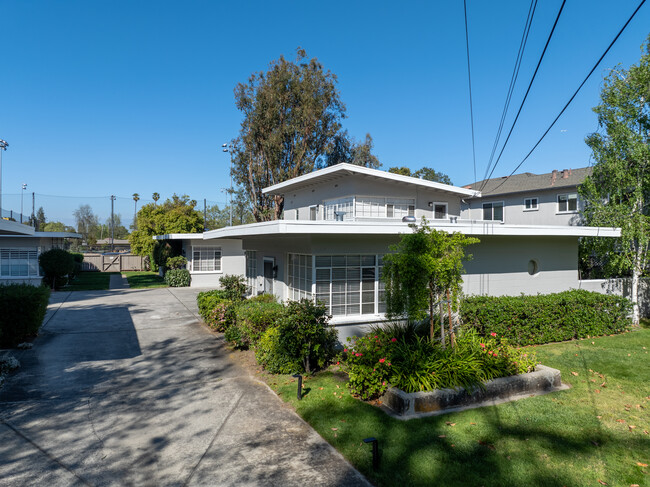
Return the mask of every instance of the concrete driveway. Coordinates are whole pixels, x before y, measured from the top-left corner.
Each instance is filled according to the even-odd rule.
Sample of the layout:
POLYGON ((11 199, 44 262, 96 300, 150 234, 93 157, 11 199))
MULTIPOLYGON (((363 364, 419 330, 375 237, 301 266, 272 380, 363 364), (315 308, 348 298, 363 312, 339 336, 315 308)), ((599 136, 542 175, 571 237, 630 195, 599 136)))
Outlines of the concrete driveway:
POLYGON ((151 289, 54 293, 45 325, 33 348, 16 354, 23 366, 0 390, 0 484, 60 486, 81 485, 236 485, 321 486, 368 485, 367 481, 329 445, 267 388, 230 360, 222 341, 199 323, 195 304, 196 289, 151 289))

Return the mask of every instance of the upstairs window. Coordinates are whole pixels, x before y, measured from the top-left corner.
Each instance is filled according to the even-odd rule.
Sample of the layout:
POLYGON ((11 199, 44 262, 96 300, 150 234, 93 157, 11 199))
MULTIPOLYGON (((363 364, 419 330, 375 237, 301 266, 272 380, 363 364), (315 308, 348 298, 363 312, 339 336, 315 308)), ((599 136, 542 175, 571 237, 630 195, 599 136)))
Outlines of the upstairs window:
POLYGON ((558 212, 577 212, 578 207, 577 202, 577 194, 573 193, 574 194, 562 194, 558 195, 558 212))
POLYGON ((524 209, 525 211, 529 211, 538 210, 538 200, 537 196, 532 198, 525 198, 524 203, 524 209))
POLYGON ((445 203, 434 203, 433 206, 433 215, 434 219, 446 219, 447 217, 447 204, 445 203))
POLYGON ((312 205, 314 206, 310 206, 309 211, 310 211, 309 216, 310 214, 310 220, 312 221, 316 221, 318 216, 318 206, 316 205, 312 205))
POLYGON ((496 221, 503 221, 503 202, 495 202, 491 203, 483 203, 483 220, 496 221))

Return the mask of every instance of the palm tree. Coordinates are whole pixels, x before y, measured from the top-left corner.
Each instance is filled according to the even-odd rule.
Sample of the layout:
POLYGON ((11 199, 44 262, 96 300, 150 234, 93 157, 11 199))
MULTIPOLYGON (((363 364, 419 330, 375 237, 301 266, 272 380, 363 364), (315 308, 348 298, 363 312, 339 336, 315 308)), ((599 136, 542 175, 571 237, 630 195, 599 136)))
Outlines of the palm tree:
POLYGON ((152 197, 154 201, 154 207, 158 206, 156 204, 160 197, 159 193, 155 192, 154 192, 152 196, 152 197))
POLYGON ((133 226, 134 230, 137 229, 137 202, 138 202, 140 198, 138 193, 134 193, 133 195, 134 205, 134 215, 133 226))

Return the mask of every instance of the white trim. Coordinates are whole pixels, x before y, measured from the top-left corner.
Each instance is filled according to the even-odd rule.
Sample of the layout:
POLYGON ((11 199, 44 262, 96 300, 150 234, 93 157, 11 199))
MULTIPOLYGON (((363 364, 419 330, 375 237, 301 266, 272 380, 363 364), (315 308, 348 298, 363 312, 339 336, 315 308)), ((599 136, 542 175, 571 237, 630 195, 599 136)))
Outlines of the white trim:
POLYGON ((523 209, 524 212, 537 211, 539 210, 539 198, 536 196, 532 196, 530 197, 526 197, 524 198, 523 209), (531 200, 535 200, 535 205, 533 208, 532 204, 532 201, 531 202, 531 208, 526 208, 526 202, 527 200, 531 200))
POLYGON ((290 188, 300 186, 303 184, 317 184, 314 180, 339 173, 348 173, 359 174, 381 179, 388 181, 400 182, 456 194, 464 196, 479 196, 480 192, 473 190, 417 178, 395 174, 384 171, 373 169, 346 163, 342 163, 319 170, 267 187, 262 190, 262 194, 282 194, 290 188))
POLYGON ((184 239, 193 240, 202 240, 204 237, 204 233, 175 233, 173 234, 168 234, 158 235, 151 237, 155 240, 186 240, 184 239))
POLYGON ((221 247, 213 245, 208 244, 204 245, 191 245, 191 274, 223 274, 223 252, 221 247), (219 251, 219 260, 218 258, 219 269, 209 270, 195 270, 195 260, 194 255, 198 248, 199 253, 204 250, 215 251, 219 251))

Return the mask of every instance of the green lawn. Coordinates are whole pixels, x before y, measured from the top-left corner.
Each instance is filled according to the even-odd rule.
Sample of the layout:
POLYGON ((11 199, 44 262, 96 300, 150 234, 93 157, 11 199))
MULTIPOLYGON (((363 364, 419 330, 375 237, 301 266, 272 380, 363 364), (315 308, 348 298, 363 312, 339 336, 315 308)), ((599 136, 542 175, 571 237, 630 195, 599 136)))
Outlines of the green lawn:
POLYGON ((168 287, 163 278, 159 276, 157 272, 143 271, 131 271, 122 273, 126 276, 130 287, 135 289, 168 287))
POLYGON ((82 272, 72 281, 65 287, 65 290, 77 291, 98 290, 109 290, 110 275, 116 273, 85 271, 87 272, 82 272))
POLYGON ((353 398, 347 390, 344 374, 333 368, 305 381, 303 401, 296 401, 296 380, 287 376, 266 376, 268 382, 284 400, 291 403, 300 415, 374 483, 381 486, 597 486, 650 486, 650 385, 650 328, 620 335, 534 347, 542 364, 560 369, 563 381, 573 387, 568 390, 499 405, 423 419, 402 421, 391 418, 376 407, 353 398), (379 472, 372 471, 371 448, 361 440, 372 436, 379 439, 381 462, 379 472))

